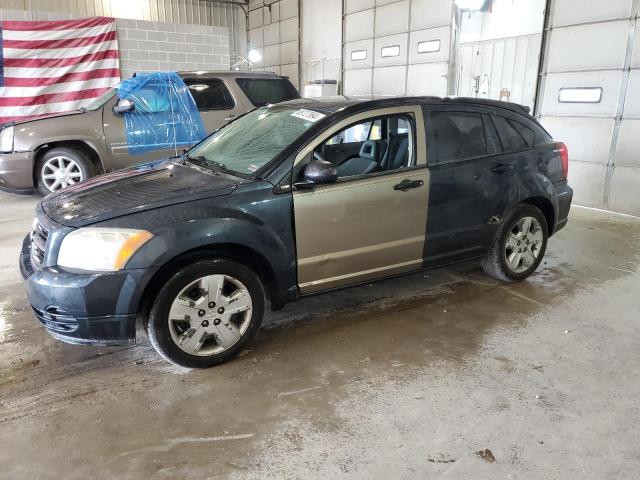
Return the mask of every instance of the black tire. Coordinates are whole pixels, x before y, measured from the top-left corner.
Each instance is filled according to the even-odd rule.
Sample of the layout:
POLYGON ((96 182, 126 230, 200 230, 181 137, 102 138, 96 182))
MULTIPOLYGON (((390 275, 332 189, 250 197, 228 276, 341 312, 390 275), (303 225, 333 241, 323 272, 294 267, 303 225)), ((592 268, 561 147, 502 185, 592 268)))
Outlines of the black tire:
POLYGON ((265 294, 263 286, 258 276, 250 269, 236 262, 222 258, 198 260, 181 268, 166 281, 156 296, 151 307, 149 315, 145 320, 145 329, 152 345, 161 356, 173 364, 188 368, 208 368, 230 360, 242 351, 255 336, 259 329, 262 321, 265 305, 265 294), (237 342, 224 351, 206 356, 192 355, 181 349, 173 340, 169 328, 169 311, 174 300, 184 288, 201 277, 222 274, 230 276, 241 282, 246 288, 251 296, 252 308, 251 316, 248 327, 237 342))
POLYGON ((35 172, 38 190, 44 197, 54 192, 47 186, 43 177, 43 167, 48 161, 56 157, 65 157, 74 161, 78 166, 82 176, 76 183, 84 181, 93 176, 97 173, 97 169, 95 165, 88 156, 83 151, 69 147, 56 147, 47 151, 38 159, 35 172))
POLYGON ((533 205, 525 204, 520 204, 508 215, 506 221, 500 226, 490 247, 486 255, 481 262, 483 268, 487 274, 501 281, 509 282, 522 281, 530 275, 536 270, 543 258, 545 253, 548 239, 548 228, 547 221, 542 211, 533 205), (516 272, 511 269, 507 261, 505 244, 510 233, 514 228, 524 217, 532 217, 538 220, 542 233, 542 244, 538 256, 529 268, 521 272, 516 272))

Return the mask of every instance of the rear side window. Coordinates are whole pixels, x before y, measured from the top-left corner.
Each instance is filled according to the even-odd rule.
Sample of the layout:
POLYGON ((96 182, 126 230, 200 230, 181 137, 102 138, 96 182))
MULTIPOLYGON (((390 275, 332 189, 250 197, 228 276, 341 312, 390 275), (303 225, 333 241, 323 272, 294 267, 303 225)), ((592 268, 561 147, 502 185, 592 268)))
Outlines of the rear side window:
POLYGON ((535 138, 535 134, 533 130, 521 123, 505 117, 499 116, 495 116, 494 119, 504 150, 524 150, 533 146, 535 138))
POLYGON ((488 153, 483 123, 481 114, 463 112, 435 111, 430 114, 438 162, 444 162, 452 160, 460 160, 472 157, 484 155, 488 153))
POLYGON ((185 82, 194 100, 199 111, 214 110, 224 110, 234 108, 235 104, 232 96, 223 81, 218 79, 186 79, 185 82))
POLYGON ((267 104, 274 103, 300 98, 298 92, 288 79, 284 78, 263 79, 251 78, 239 78, 235 81, 254 106, 259 107, 267 104))

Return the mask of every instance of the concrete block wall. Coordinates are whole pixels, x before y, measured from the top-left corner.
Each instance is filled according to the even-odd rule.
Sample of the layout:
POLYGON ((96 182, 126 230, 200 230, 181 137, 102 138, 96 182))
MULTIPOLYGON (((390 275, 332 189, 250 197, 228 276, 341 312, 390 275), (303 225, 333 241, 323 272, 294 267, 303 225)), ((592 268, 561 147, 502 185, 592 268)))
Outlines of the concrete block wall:
POLYGON ((226 70, 230 69, 229 37, 227 28, 202 25, 190 25, 123 19, 116 19, 121 63, 121 78, 129 78, 134 72, 151 71, 198 70, 226 70))
MULTIPOLYGON (((117 18, 116 22, 120 59, 121 79, 129 78, 134 72, 153 71, 198 70, 230 70, 230 60, 229 33, 226 27, 169 23, 124 19, 117 18)), ((79 18, 83 16, 66 13, 0 9, 0 20, 61 20, 79 18)))

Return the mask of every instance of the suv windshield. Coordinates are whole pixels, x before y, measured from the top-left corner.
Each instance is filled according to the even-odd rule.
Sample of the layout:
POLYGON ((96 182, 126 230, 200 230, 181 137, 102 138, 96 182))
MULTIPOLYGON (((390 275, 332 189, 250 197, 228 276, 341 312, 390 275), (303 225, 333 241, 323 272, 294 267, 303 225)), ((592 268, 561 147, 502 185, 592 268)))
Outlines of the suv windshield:
POLYGON ((100 108, 116 94, 117 86, 113 88, 109 88, 99 96, 95 98, 89 103, 83 108, 88 111, 92 111, 96 110, 100 108))
POLYGON ((300 96, 295 88, 288 79, 284 78, 261 79, 259 78, 237 78, 236 81, 238 85, 254 106, 259 107, 264 105, 277 103, 289 100, 300 98, 300 96))
POLYGON ((259 108, 237 119, 219 130, 188 152, 188 156, 192 158, 199 157, 207 162, 221 166, 225 169, 247 175, 254 173, 273 159, 314 123, 326 115, 315 111, 280 105, 276 106, 259 108))

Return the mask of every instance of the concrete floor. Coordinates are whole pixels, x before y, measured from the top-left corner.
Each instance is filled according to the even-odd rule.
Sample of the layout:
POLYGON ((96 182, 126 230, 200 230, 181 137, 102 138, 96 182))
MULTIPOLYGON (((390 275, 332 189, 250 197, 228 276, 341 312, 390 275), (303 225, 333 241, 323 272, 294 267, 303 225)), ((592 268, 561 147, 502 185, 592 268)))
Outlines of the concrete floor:
POLYGON ((167 365, 154 353, 145 338, 136 347, 115 349, 71 346, 51 340, 32 315, 23 295, 16 263, 20 240, 29 227, 36 198, 0 195, 0 409, 0 478, 14 479, 148 479, 210 478, 257 479, 335 478, 390 479, 472 478, 477 479, 632 479, 640 472, 640 272, 640 220, 574 208, 568 226, 550 241, 545 262, 538 273, 522 284, 502 285, 484 275, 476 264, 457 266, 305 300, 269 316, 251 351, 225 365, 205 371, 187 371, 167 365))

